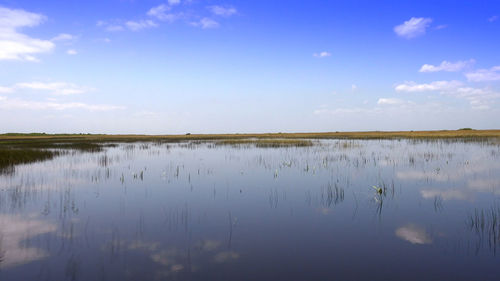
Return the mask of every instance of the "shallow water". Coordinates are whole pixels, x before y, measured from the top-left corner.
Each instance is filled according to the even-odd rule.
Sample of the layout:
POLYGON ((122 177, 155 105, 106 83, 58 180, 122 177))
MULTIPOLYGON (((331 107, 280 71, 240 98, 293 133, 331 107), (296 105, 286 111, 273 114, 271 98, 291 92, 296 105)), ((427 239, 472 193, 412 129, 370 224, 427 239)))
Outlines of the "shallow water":
POLYGON ((500 195, 500 146, 484 143, 399 141, 395 140, 343 141, 320 141, 312 147, 267 148, 220 146, 208 143, 153 144, 149 143, 121 144, 97 153, 70 153, 48 161, 16 166, 12 173, 0 175, 0 280, 497 280, 500 275, 500 195))

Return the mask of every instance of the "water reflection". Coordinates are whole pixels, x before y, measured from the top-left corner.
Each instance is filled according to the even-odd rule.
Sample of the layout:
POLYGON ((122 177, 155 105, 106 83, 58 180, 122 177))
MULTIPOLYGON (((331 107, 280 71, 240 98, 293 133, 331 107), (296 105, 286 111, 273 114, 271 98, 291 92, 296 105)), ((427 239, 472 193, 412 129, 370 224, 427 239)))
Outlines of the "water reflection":
POLYGON ((14 215, 0 214, 0 252, 1 257, 0 268, 5 269, 11 267, 20 265, 45 258, 50 254, 43 249, 31 245, 30 240, 38 238, 38 236, 49 233, 54 233, 57 228, 55 224, 41 220, 35 215, 14 215))
MULTIPOLYGON (((8 175, 0 175, 1 280, 164 280, 329 279, 333 270, 341 280, 404 280, 408 276, 398 271, 375 277, 364 273, 396 262, 401 272, 413 272, 416 258, 424 268, 433 267, 441 276, 449 270, 446 260, 481 268, 488 273, 500 273, 496 265, 500 261, 494 254, 500 241, 498 215, 490 209, 499 202, 500 162, 500 146, 475 143, 388 141, 361 141, 322 140, 306 147, 257 148, 250 145, 236 146, 219 146, 215 142, 153 143, 120 144, 92 152, 65 153, 44 162, 19 165, 8 175), (373 267, 359 262, 361 256, 373 261, 373 267)), ((458 268, 459 280, 471 280, 465 268, 458 268)), ((417 279, 428 279, 426 275, 417 275, 417 279)))
POLYGON ((431 238, 424 228, 418 225, 410 223, 401 227, 397 228, 395 232, 396 236, 411 243, 412 244, 418 244, 422 245, 425 244, 429 244, 433 243, 431 238))

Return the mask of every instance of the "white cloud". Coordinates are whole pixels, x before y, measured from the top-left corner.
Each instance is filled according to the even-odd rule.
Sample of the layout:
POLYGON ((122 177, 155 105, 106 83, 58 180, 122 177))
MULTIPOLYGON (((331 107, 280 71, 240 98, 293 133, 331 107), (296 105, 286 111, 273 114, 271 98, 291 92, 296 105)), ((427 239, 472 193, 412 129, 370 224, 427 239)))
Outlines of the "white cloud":
POLYGON ((395 232, 396 236, 413 244, 431 244, 432 240, 423 227, 413 224, 407 224, 407 225, 398 228, 395 232))
POLYGON ((36 39, 18 32, 18 29, 25 27, 33 27, 38 25, 45 21, 46 17, 42 15, 29 12, 23 10, 11 9, 0 7, 0 60, 14 60, 37 61, 39 60, 33 56, 36 54, 49 52, 55 47, 54 43, 48 40, 36 39))
POLYGON ((314 53, 313 56, 319 58, 323 58, 328 57, 332 56, 330 55, 332 54, 326 51, 325 51, 318 53, 314 53))
POLYGON ((489 109, 492 102, 495 100, 500 98, 500 94, 488 88, 481 88, 465 87, 462 82, 456 81, 437 81, 427 84, 417 84, 414 82, 406 82, 395 87, 396 91, 405 92, 414 92, 437 91, 444 95, 467 100, 470 104, 472 108, 480 110, 489 109))
POLYGON ((402 24, 394 27, 394 31, 398 36, 409 39, 412 38, 426 34, 426 30, 432 21, 432 19, 428 18, 418 18, 412 17, 410 20, 406 21, 402 24))
POLYGON ((168 0, 169 5, 171 5, 171 6, 180 4, 181 1, 179 0, 168 0))
POLYGON ((455 72, 463 70, 465 68, 469 67, 475 63, 475 60, 471 59, 467 61, 459 61, 455 62, 443 61, 440 65, 436 66, 428 64, 425 64, 420 68, 419 72, 435 72, 442 71, 451 72, 455 72))
POLYGON ((406 102, 400 99, 394 98, 380 98, 377 102, 378 105, 400 105, 406 103, 406 102))
POLYGON ((70 34, 64 33, 62 33, 51 39, 51 41, 70 41, 76 39, 76 37, 70 34))
POLYGON ((493 22, 498 20, 499 18, 500 17, 496 15, 494 16, 493 16, 489 18, 488 19, 489 22, 493 22))
POLYGON ((199 22, 192 22, 191 25, 203 28, 204 29, 216 28, 219 27, 219 23, 214 20, 204 17, 206 18, 202 18, 199 22))
POLYGON ((219 16, 228 17, 237 14, 237 9, 233 7, 225 7, 217 5, 213 5, 215 6, 209 6, 208 8, 211 12, 213 14, 219 16))
POLYGON ((352 84, 351 86, 351 90, 354 91, 358 89, 356 88, 358 88, 356 84, 352 84))
POLYGON ((69 102, 65 103, 51 102, 46 102, 34 101, 19 99, 6 99, 0 100, 0 108, 12 110, 13 109, 41 110, 59 110, 80 109, 92 111, 109 111, 113 110, 126 109, 123 106, 95 104, 89 104, 78 102, 69 102))
POLYGON ((495 92, 490 89, 484 89, 468 87, 461 87, 454 91, 446 92, 443 94, 451 95, 460 98, 466 99, 471 105, 473 109, 482 110, 490 108, 494 100, 500 98, 500 93, 495 92))
POLYGON ((55 95, 69 95, 80 94, 94 90, 92 88, 84 87, 76 85, 71 83, 59 82, 51 82, 47 83, 41 82, 30 82, 26 83, 17 83, 14 88, 35 90, 48 91, 55 95))
POLYGON ((137 31, 148 28, 157 27, 158 25, 151 20, 143 20, 139 21, 127 21, 125 24, 129 29, 133 31, 137 31))
POLYGON ((453 80, 454 81, 436 81, 431 83, 425 84, 418 84, 412 81, 397 85, 395 88, 396 91, 403 92, 414 92, 435 91, 439 91, 451 89, 454 89, 458 87, 463 85, 463 83, 462 82, 453 80))
POLYGON ((465 74, 466 78, 470 81, 474 82, 489 81, 496 81, 500 80, 500 66, 495 66, 489 69, 479 69, 465 74))
POLYGON ((101 27, 103 27, 106 31, 113 32, 123 31, 124 29, 124 27, 120 24, 114 22, 112 23, 106 21, 100 20, 98 22, 97 20, 96 26, 101 27))
POLYGON ((11 93, 15 90, 13 88, 9 87, 0 86, 0 93, 4 94, 5 93, 11 93))
POLYGON ((70 49, 65 52, 69 55, 75 55, 79 53, 77 51, 73 49, 70 49))

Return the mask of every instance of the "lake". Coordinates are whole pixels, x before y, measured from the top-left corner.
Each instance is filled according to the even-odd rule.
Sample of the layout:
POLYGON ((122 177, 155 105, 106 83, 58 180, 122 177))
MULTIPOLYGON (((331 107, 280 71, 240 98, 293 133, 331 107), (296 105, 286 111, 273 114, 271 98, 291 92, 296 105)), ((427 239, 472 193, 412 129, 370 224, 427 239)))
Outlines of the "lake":
POLYGON ((405 140, 313 140, 314 146, 266 148, 250 144, 218 145, 213 142, 145 143, 118 143, 98 152, 78 152, 70 150, 50 160, 15 166, 0 174, 0 280, 498 280, 500 275, 500 211, 500 145, 491 141, 471 142, 444 140, 425 141, 405 140))

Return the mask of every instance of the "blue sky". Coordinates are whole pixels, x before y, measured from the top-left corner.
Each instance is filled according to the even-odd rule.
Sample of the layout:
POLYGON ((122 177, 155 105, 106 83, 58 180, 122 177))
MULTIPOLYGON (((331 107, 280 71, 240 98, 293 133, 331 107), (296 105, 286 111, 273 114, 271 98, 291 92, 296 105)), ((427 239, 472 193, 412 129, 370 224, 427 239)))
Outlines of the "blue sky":
POLYGON ((331 131, 447 129, 470 127, 481 129, 500 128, 500 3, 496 1, 357 1, 205 1, 198 0, 132 1, 0 1, 0 132, 145 133, 149 134, 196 133, 331 131))

